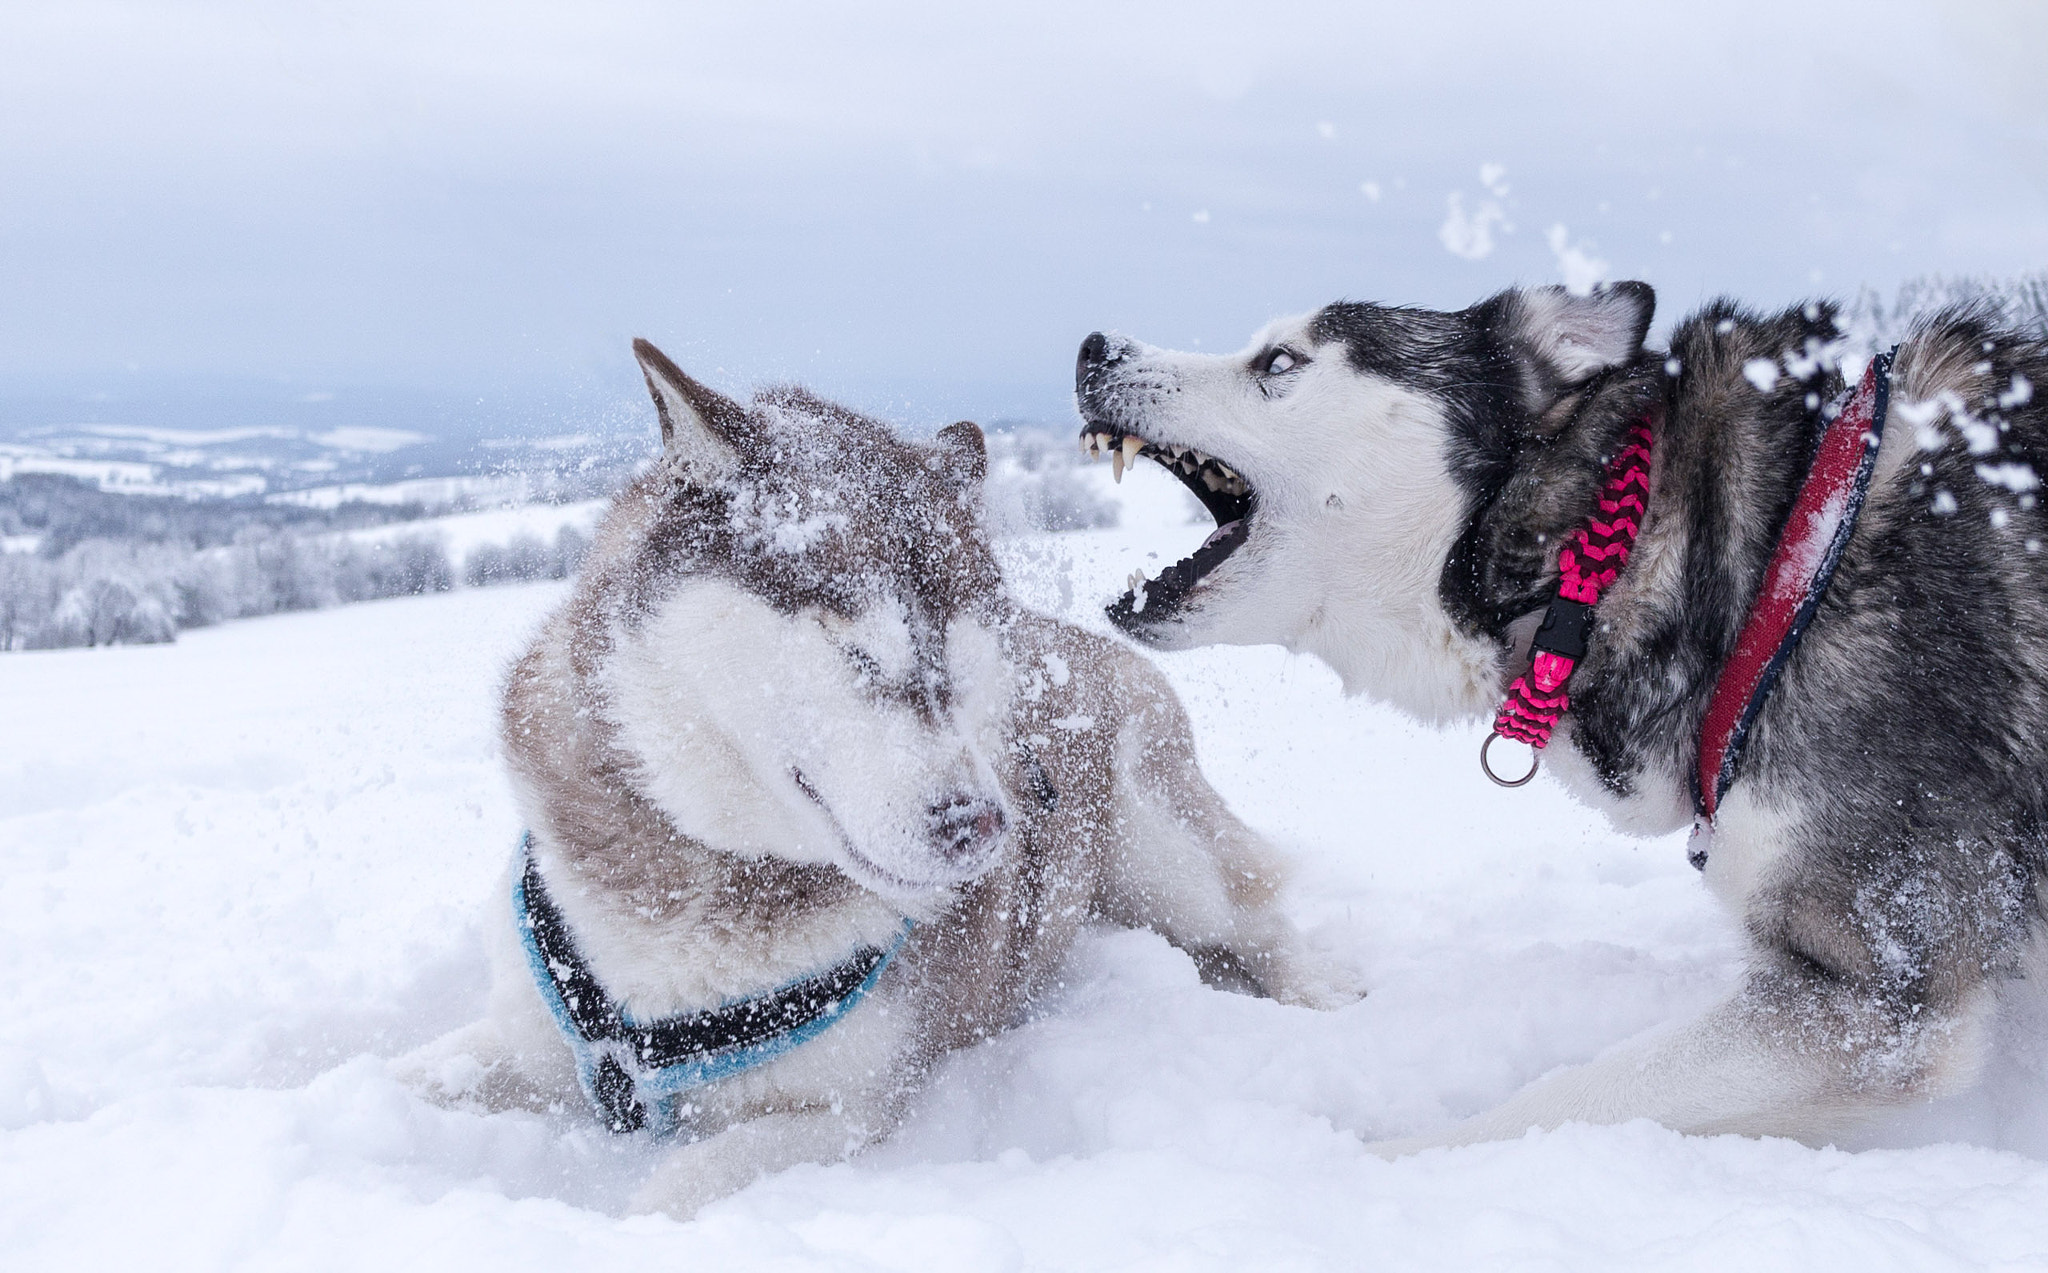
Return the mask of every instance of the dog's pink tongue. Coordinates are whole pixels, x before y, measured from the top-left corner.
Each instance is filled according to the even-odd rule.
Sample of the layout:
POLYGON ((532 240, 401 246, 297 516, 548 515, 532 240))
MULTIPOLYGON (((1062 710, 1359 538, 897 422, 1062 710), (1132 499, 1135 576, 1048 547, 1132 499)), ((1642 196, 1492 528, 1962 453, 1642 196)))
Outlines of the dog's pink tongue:
POLYGON ((1201 547, 1206 548, 1221 540, 1230 534, 1239 525, 1239 521, 1234 520, 1218 527, 1204 542, 1201 547))

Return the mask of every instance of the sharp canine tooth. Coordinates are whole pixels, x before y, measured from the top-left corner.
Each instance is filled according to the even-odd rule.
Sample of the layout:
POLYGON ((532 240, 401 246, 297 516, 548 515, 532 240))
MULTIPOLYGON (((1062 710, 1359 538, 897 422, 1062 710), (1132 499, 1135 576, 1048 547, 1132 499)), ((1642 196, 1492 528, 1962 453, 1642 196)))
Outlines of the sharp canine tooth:
POLYGON ((1145 444, 1142 439, 1127 434, 1122 441, 1122 449, 1126 463, 1133 461, 1145 444))
POLYGON ((1119 448, 1110 452, 1113 470, 1113 480, 1120 484, 1126 461, 1126 453, 1123 449, 1119 448))

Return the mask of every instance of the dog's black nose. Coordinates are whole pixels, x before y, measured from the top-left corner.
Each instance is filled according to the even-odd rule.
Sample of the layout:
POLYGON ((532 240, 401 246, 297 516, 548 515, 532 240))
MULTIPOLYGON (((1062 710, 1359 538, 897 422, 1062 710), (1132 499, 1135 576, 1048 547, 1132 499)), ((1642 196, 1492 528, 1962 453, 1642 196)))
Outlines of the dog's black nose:
POLYGON ((1087 336, 1081 344, 1076 366, 1076 385, 1085 383, 1094 372, 1115 359, 1109 339, 1099 331, 1087 336))
POLYGON ((1003 807, 994 801, 957 795, 944 803, 933 805, 928 811, 933 839, 942 856, 956 861, 973 856, 1004 830, 1007 820, 1003 807))

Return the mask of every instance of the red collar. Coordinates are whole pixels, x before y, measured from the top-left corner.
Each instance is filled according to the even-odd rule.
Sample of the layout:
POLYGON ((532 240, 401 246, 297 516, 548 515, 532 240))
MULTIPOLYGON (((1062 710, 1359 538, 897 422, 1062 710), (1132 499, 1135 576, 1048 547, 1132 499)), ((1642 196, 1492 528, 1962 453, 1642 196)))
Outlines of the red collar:
POLYGON ((1689 858, 1703 869, 1718 805, 1733 781, 1752 725, 1822 600, 1857 522, 1874 469, 1887 413, 1890 371, 1895 350, 1874 358, 1856 389, 1825 430, 1731 655, 1721 670, 1702 722, 1695 787, 1696 822, 1689 858))

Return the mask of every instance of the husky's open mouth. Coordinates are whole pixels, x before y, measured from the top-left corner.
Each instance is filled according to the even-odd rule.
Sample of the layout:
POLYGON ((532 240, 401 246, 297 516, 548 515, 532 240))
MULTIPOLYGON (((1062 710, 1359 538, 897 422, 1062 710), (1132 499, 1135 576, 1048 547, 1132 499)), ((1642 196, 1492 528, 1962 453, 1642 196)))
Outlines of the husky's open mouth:
POLYGON ((1084 426, 1080 441, 1085 455, 1095 457, 1108 454, 1120 481, 1123 468, 1144 456, 1155 460, 1187 487, 1215 519, 1216 528, 1192 554, 1163 569, 1156 578, 1147 578, 1141 568, 1130 577, 1128 590, 1107 609, 1108 616, 1119 628, 1132 632, 1170 616, 1183 605, 1192 589, 1247 541, 1250 521, 1257 507, 1256 495, 1248 483, 1227 464, 1195 448, 1171 443, 1157 443, 1124 431, 1092 423, 1084 426))

